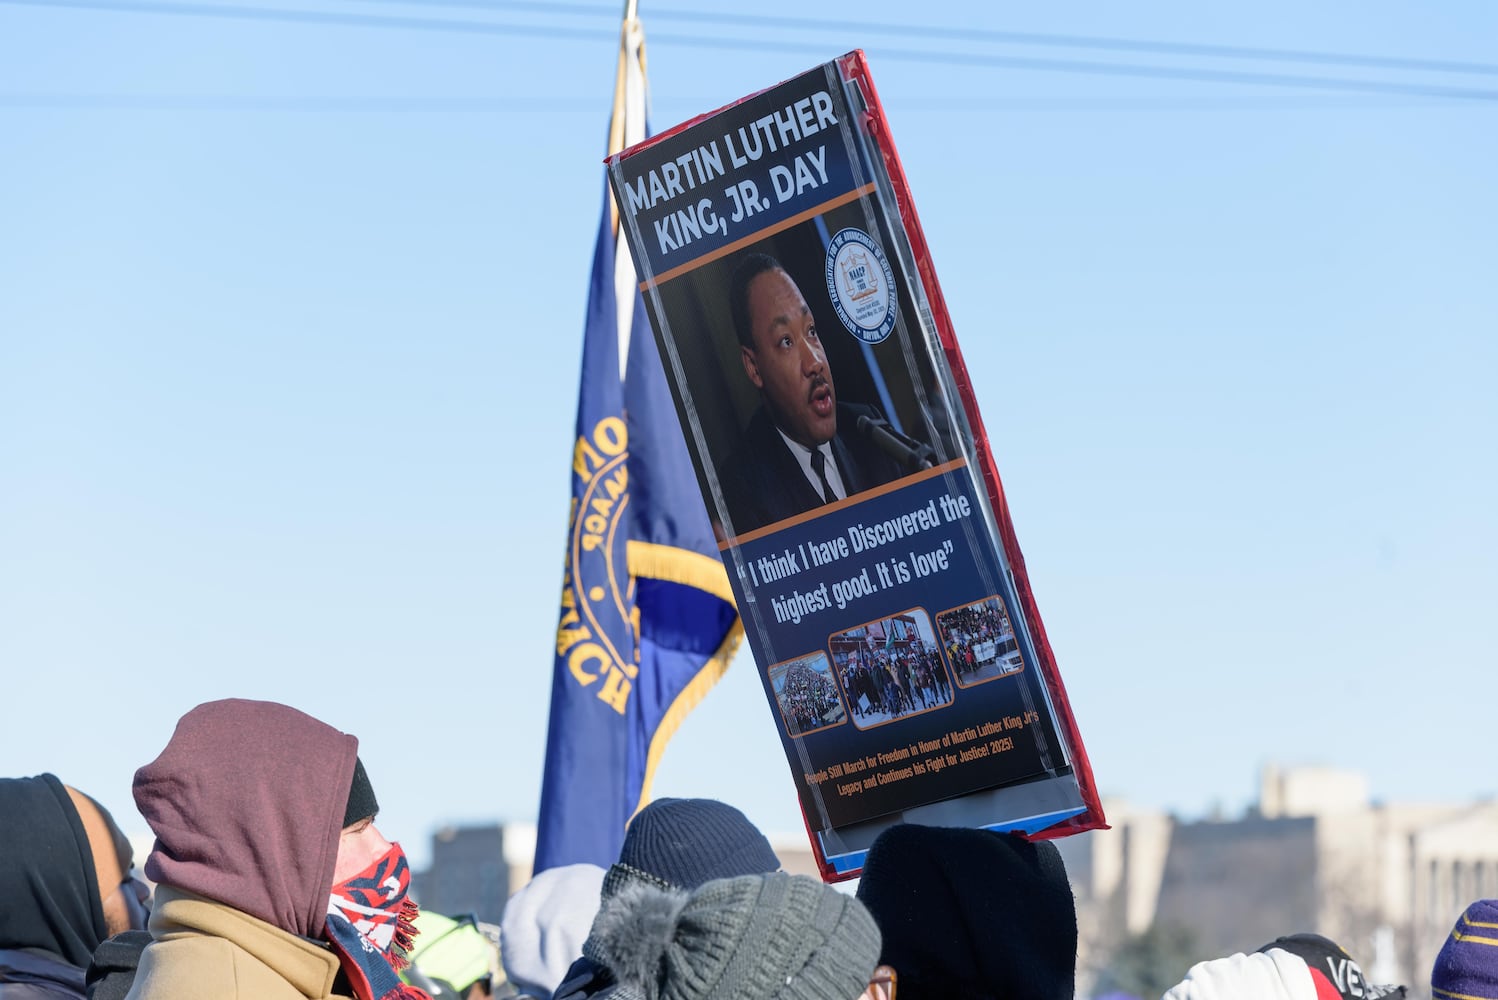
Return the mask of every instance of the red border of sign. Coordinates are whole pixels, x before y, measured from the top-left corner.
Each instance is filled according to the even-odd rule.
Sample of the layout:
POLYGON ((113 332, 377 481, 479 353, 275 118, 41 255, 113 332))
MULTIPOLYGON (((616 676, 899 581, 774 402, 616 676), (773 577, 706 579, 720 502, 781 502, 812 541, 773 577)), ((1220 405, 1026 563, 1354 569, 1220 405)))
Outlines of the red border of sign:
POLYGON ((1015 577, 1015 587, 1030 626, 1040 668, 1073 755, 1073 765, 1086 811, 1029 837, 1039 841, 1108 826, 1096 790, 1089 757, 1083 743, 1033 593, 994 458, 907 181, 862 49, 835 60, 844 79, 857 81, 869 106, 863 122, 889 174, 901 221, 915 257, 919 276, 936 324, 938 334, 974 437, 979 467, 995 513, 1002 542, 1015 577))

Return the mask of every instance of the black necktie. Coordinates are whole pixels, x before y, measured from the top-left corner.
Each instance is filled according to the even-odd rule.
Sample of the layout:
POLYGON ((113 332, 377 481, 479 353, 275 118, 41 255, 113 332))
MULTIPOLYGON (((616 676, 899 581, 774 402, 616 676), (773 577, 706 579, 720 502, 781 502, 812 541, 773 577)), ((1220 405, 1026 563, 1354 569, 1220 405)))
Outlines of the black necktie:
POLYGON ((811 451, 811 460, 813 468, 817 475, 821 484, 821 492, 825 503, 835 502, 838 498, 831 485, 826 475, 826 460, 824 455, 818 447, 811 451))

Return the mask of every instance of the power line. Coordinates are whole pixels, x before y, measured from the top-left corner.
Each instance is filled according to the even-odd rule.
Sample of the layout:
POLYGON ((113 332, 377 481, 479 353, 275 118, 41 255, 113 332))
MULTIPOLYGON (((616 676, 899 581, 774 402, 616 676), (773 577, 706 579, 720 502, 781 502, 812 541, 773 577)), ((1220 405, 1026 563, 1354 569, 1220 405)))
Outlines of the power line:
POLYGON ((133 13, 343 26, 443 31, 471 34, 514 35, 596 41, 617 38, 617 32, 610 30, 421 18, 373 16, 322 11, 301 11, 222 4, 180 3, 162 4, 132 0, 0 0, 0 4, 53 8, 99 10, 122 13, 133 13))
POLYGON ((508 113, 517 112, 597 114, 597 99, 502 97, 483 98, 461 97, 217 95, 21 94, 0 94, 0 109, 23 110, 103 110, 107 111, 236 112, 379 113, 508 113))
MULTIPOLYGON (((1071 48, 1238 60, 1290 62, 1422 72, 1435 72, 1474 75, 1498 75, 1498 65, 1492 64, 1307 50, 1221 45, 1050 33, 1021 32, 976 28, 859 21, 855 31, 864 34, 1038 47, 1071 48)), ((648 12, 650 22, 676 21, 758 28, 827 31, 846 36, 851 28, 846 20, 663 8, 653 8, 648 12)), ((616 6, 529 0, 360 0, 360 2, 610 17, 618 16, 616 6)))
POLYGON ((1110 112, 1256 112, 1354 110, 1382 111, 1447 106, 1441 98, 1391 98, 1369 95, 1319 95, 1274 95, 1239 97, 1119 97, 1103 96, 1016 98, 952 97, 899 97, 883 101, 884 107, 897 111, 969 113, 978 112, 1076 112, 1087 113, 1110 112))
MULTIPOLYGON (((957 41, 978 41, 1019 45, 1102 50, 1262 61, 1300 62, 1373 68, 1488 75, 1498 75, 1498 65, 1313 51, 1309 51, 1038 33, 1027 33, 985 29, 952 28, 874 22, 859 24, 859 31, 903 37, 923 37, 957 41)), ((846 24, 823 20, 785 17, 761 18, 761 23, 777 23, 781 26, 848 30, 846 24)), ((700 21, 709 20, 726 23, 748 20, 748 15, 678 11, 674 16, 700 21)), ((665 16, 667 12, 661 10, 655 16, 665 16)))
MULTIPOLYGON (((882 59, 974 67, 1239 85, 1256 85, 1346 93, 1490 102, 1498 99, 1498 91, 1422 83, 1103 62, 880 47, 872 51, 882 59)), ((151 14, 347 26, 593 40, 615 37, 612 31, 544 25, 347 14, 324 11, 295 11, 273 8, 194 3, 164 4, 141 0, 0 0, 0 4, 151 14)), ((806 42, 654 33, 654 42, 720 49, 761 49, 771 45, 783 51, 808 52, 827 59, 827 46, 806 42)))
MULTIPOLYGON (((108 94, 0 94, 0 110, 95 110, 108 111, 434 114, 557 113, 597 114, 597 100, 592 98, 256 95, 108 94)), ((1234 98, 1149 97, 1001 98, 905 97, 885 102, 889 109, 903 112, 970 113, 1245 112, 1347 110, 1379 111, 1427 108, 1436 102, 1429 99, 1390 100, 1378 97, 1315 95, 1287 95, 1234 98)), ((665 97, 652 100, 658 108, 678 107, 686 111, 700 109, 700 100, 665 97)))
MULTIPOLYGON (((1483 101, 1498 100, 1498 91, 1449 86, 1387 81, 1171 67, 1135 64, 1105 63, 1081 60, 986 55, 982 54, 882 48, 870 49, 884 59, 932 63, 944 66, 961 65, 978 67, 1230 84, 1250 84, 1341 92, 1483 101)), ((653 40, 720 48, 739 48, 744 46, 739 41, 691 36, 663 36, 658 32, 652 34, 653 40)), ((779 48, 796 51, 825 52, 823 47, 805 43, 777 42, 779 48)))

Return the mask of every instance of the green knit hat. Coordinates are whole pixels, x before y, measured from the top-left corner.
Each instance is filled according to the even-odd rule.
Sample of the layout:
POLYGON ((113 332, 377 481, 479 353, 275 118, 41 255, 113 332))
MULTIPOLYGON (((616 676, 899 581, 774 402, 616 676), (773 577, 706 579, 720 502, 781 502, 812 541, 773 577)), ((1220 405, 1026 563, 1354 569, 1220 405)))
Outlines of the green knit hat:
MULTIPOLYGON (((410 958, 412 963, 424 976, 448 985, 460 994, 478 980, 493 974, 492 945, 471 919, 458 920, 422 909, 415 920, 417 934, 410 958)), ((403 977, 410 983, 414 977, 403 977)))

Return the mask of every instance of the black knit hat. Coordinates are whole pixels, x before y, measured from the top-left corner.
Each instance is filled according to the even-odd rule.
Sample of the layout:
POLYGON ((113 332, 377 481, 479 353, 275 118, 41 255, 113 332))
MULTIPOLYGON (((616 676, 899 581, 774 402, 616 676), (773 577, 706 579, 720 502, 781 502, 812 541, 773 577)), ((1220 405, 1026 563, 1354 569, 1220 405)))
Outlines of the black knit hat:
POLYGON ((738 809, 717 800, 664 798, 651 802, 635 816, 628 827, 618 861, 606 874, 602 894, 607 899, 624 885, 637 881, 663 888, 694 889, 710 880, 777 871, 781 864, 764 835, 738 809))
POLYGON ((354 770, 342 827, 346 828, 364 819, 376 816, 379 806, 361 759, 356 758, 354 770))
POLYGON ((1040 1000, 1073 1000, 1078 935, 1074 900, 1058 850, 1048 842, 1030 843, 1017 836, 981 830, 897 825, 880 834, 867 855, 857 894, 878 922, 884 943, 880 961, 893 967, 899 976, 899 1000, 977 1000, 981 998, 1040 1000))

